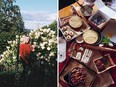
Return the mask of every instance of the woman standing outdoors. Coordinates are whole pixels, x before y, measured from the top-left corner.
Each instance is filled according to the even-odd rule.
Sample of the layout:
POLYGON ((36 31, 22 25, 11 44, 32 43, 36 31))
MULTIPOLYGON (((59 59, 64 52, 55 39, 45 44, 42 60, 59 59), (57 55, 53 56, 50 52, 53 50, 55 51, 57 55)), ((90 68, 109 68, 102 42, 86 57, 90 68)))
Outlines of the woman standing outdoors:
POLYGON ((29 62, 28 60, 31 54, 31 50, 30 37, 28 36, 24 36, 23 39, 23 41, 20 45, 20 56, 22 63, 23 67, 23 71, 21 75, 20 79, 25 86, 26 87, 27 86, 27 82, 30 69, 29 62))

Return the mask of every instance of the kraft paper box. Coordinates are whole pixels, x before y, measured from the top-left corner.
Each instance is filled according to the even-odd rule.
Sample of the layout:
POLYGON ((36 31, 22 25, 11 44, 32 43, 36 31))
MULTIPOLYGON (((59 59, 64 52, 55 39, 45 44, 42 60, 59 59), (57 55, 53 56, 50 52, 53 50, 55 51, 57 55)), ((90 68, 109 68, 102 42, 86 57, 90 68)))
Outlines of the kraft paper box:
POLYGON ((89 18, 89 20, 88 20, 91 26, 98 28, 101 30, 105 25, 108 22, 109 18, 108 16, 99 10, 89 18), (104 21, 100 23, 100 21, 104 21), (100 23, 99 25, 98 23, 100 23), (94 21, 96 21, 94 22, 94 21), (97 22, 95 23, 95 22, 97 22), (100 20, 99 19, 100 19, 100 20))
POLYGON ((105 58, 105 60, 103 60, 103 57, 98 58, 93 61, 94 64, 98 74, 105 73, 103 72, 107 71, 112 68, 116 66, 113 61, 111 57, 110 58, 110 54, 108 54, 104 56, 105 58), (99 66, 97 65, 97 61, 101 62, 102 64, 99 64, 99 66), (103 63, 103 65, 102 68, 98 67, 102 65, 103 63))
POLYGON ((101 30, 111 18, 116 19, 116 12, 104 5, 104 3, 100 0, 96 0, 95 4, 98 8, 99 10, 89 18, 89 23, 93 26, 100 29, 101 30), (96 25, 92 20, 95 20, 95 22, 97 17, 100 17, 99 22, 102 18, 103 19, 103 23, 102 21, 101 24, 96 25))

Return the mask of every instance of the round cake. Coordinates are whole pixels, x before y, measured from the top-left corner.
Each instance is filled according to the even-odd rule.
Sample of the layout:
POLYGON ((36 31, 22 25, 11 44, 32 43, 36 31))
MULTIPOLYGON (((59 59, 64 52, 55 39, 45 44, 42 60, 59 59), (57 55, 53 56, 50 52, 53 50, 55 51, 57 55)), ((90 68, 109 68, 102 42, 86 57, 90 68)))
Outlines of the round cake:
POLYGON ((98 38, 98 33, 96 31, 92 30, 88 30, 83 34, 83 38, 86 43, 91 44, 95 44, 98 40, 99 36, 98 38))
POLYGON ((77 28, 81 27, 82 23, 82 19, 78 16, 74 15, 76 16, 72 16, 69 20, 69 25, 73 28, 77 28))

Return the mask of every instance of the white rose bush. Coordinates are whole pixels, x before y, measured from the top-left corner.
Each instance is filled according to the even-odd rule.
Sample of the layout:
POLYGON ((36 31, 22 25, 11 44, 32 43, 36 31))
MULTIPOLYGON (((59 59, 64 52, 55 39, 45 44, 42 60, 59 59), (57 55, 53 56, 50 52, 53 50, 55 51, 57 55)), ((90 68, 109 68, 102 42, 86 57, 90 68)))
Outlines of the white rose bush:
MULTIPOLYGON (((35 51, 34 51, 38 61, 38 59, 42 60, 42 62, 40 63, 47 64, 47 66, 53 66, 54 68, 55 64, 57 55, 57 44, 56 31, 49 29, 51 28, 42 29, 44 28, 40 28, 35 30, 30 31, 30 33, 28 35, 31 37, 32 43, 36 48, 35 47, 35 51)), ((17 35, 16 34, 16 39, 12 41, 6 41, 8 42, 8 46, 6 46, 6 49, 8 49, 1 54, 0 65, 4 65, 6 67, 4 68, 14 69, 16 65, 17 57, 17 52, 18 46, 17 48, 18 40, 19 36, 17 35)), ((20 37, 20 43, 22 42, 23 36, 22 34, 20 37)))
POLYGON ((6 49, 8 49, 1 54, 0 65, 4 65, 4 69, 8 71, 15 70, 16 68, 15 69, 16 63, 17 59, 16 61, 17 49, 17 39, 12 41, 7 41, 9 45, 10 46, 6 46, 6 49))
POLYGON ((48 62, 51 60, 49 59, 56 57, 57 39, 55 33, 56 35, 56 32, 52 30, 48 29, 50 28, 46 29, 41 29, 41 28, 30 32, 29 35, 33 40, 33 43, 31 44, 36 45, 37 49, 38 49, 38 53, 37 54, 38 58, 46 60, 48 62), (52 52, 53 55, 51 55, 52 52))

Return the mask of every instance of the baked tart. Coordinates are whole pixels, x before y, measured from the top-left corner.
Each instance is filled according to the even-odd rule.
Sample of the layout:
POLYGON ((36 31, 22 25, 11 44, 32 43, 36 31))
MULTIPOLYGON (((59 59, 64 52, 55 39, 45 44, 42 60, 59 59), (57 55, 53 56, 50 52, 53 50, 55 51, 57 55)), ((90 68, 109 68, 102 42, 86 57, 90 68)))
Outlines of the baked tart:
POLYGON ((83 36, 83 40, 87 43, 90 44, 94 44, 98 41, 99 37, 98 32, 97 32, 94 30, 86 30, 88 31, 84 32, 83 36))
POLYGON ((82 19, 78 16, 75 15, 73 16, 69 19, 69 25, 73 28, 77 28, 81 27, 82 23, 83 23, 82 19))

